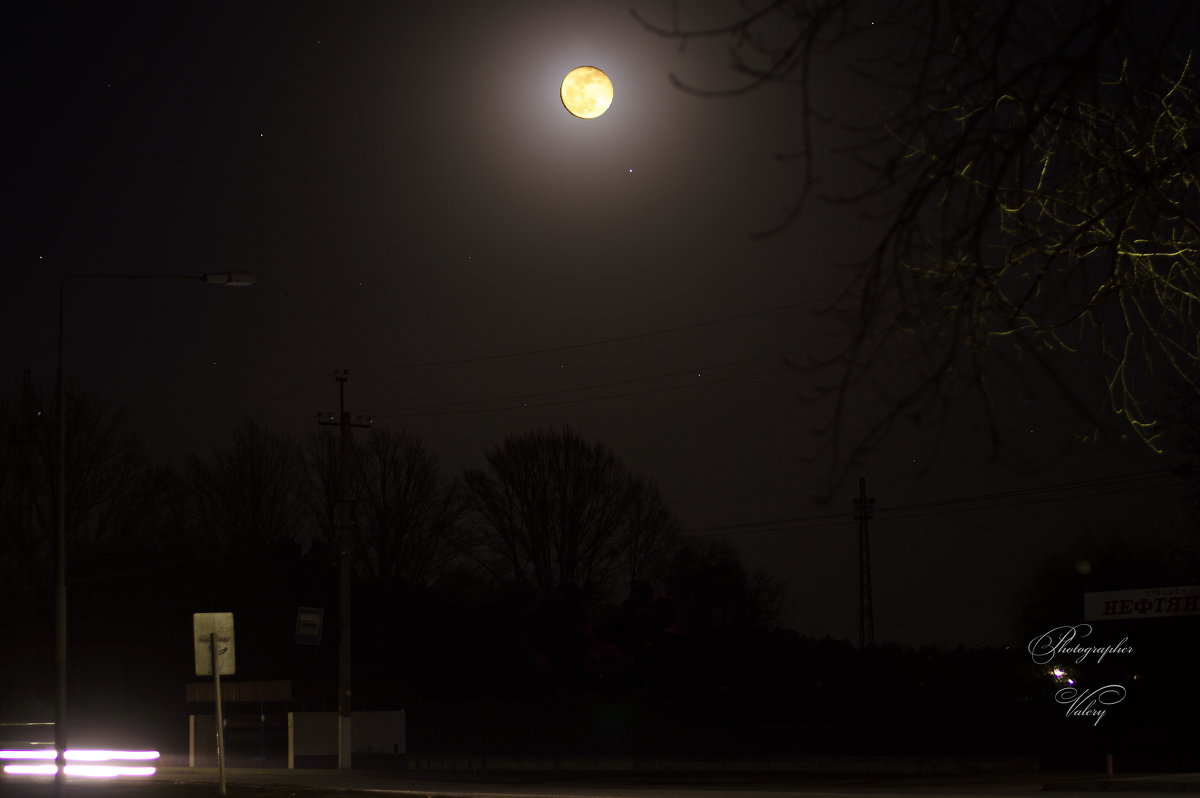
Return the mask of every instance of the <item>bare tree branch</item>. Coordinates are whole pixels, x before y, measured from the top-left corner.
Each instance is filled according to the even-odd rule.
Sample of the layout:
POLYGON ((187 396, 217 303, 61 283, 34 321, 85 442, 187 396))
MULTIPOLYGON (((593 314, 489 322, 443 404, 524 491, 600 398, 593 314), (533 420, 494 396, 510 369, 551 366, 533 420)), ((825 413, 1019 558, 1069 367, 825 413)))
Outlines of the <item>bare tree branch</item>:
MULTIPOLYGON (((900 103, 874 128, 846 129, 848 148, 873 177, 863 190, 831 199, 884 223, 867 256, 849 267, 846 290, 826 311, 846 326, 848 343, 831 358, 807 364, 817 375, 833 375, 819 395, 834 401, 834 417, 823 433, 834 481, 903 417, 942 419, 959 386, 972 386, 995 449, 1003 445, 994 421, 1008 389, 996 376, 1024 360, 1050 373, 1056 391, 1088 422, 1088 433, 1129 435, 1161 451, 1163 398, 1157 388, 1168 378, 1200 393, 1200 351, 1195 316, 1200 295, 1200 179, 1200 82, 1192 59, 1199 11, 1187 1, 1138 6, 1113 0, 1062 4, 1013 0, 982 4, 960 0, 914 0, 875 20, 862 0, 836 0, 821 4, 776 0, 723 26, 699 29, 642 22, 653 32, 685 42, 697 37, 725 38, 737 73, 754 77, 738 93, 769 84, 811 82, 812 59, 834 50, 855 57, 866 84, 902 90, 900 103), (910 385, 860 438, 845 439, 847 407, 896 350, 923 352, 927 363, 909 375, 910 385), (783 18, 798 26, 780 33, 783 18)), ((804 163, 795 208, 770 229, 776 233, 796 219, 813 187, 810 91, 801 90, 799 141, 804 163)))

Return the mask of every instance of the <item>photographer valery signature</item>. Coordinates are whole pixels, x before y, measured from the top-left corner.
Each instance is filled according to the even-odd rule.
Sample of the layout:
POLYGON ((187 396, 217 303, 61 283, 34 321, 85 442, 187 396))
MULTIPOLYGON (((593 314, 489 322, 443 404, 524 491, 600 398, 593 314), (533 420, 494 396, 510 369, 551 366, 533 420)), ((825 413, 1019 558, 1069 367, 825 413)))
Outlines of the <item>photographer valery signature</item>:
MULTIPOLYGON (((1133 653, 1133 648, 1127 644, 1128 638, 1123 638, 1116 645, 1082 646, 1074 643, 1077 637, 1086 637, 1092 633, 1092 627, 1088 623, 1072 626, 1059 626, 1031 640, 1026 648, 1034 663, 1045 666, 1057 656, 1073 657, 1076 664, 1082 663, 1091 655, 1096 655, 1096 661, 1101 663, 1108 654, 1125 655, 1133 653)), ((1080 688, 1065 670, 1056 666, 1048 673, 1056 679, 1067 684, 1055 693, 1055 702, 1067 706, 1066 716, 1093 719, 1094 727, 1105 717, 1107 711, 1104 707, 1115 705, 1125 699, 1128 690, 1121 684, 1110 684, 1089 690, 1080 688)))
POLYGON ((1061 689, 1054 695, 1057 703, 1068 705, 1066 713, 1067 717, 1095 718, 1092 725, 1096 726, 1108 711, 1096 705, 1110 706, 1121 702, 1126 696, 1126 688, 1119 684, 1111 684, 1085 692, 1072 686, 1061 689))
POLYGON ((1076 636, 1085 637, 1091 634, 1093 628, 1088 624, 1081 624, 1074 626, 1063 626, 1057 627, 1030 641, 1027 649, 1036 664, 1047 664, 1057 655, 1077 655, 1076 663, 1082 663, 1089 654, 1097 654, 1097 661, 1102 661, 1107 654, 1133 654, 1133 648, 1126 645, 1128 638, 1123 638, 1118 644, 1106 646, 1089 646, 1071 645, 1076 636))

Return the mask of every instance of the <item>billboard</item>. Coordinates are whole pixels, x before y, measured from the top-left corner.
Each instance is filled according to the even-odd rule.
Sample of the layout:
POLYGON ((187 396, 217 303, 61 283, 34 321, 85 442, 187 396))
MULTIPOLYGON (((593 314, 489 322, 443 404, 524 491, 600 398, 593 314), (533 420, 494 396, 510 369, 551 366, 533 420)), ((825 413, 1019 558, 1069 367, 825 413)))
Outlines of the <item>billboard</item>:
POLYGON ((1102 592, 1084 593, 1084 616, 1086 621, 1119 620, 1134 618, 1155 618, 1200 615, 1200 585, 1187 586, 1162 587, 1102 592))

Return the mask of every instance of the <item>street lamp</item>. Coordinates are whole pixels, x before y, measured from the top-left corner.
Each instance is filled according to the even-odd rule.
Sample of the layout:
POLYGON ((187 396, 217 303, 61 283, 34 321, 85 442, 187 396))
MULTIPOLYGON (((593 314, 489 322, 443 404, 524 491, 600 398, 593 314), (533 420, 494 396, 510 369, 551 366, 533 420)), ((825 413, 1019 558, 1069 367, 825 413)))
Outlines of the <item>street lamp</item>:
POLYGON ((61 798, 65 793, 66 707, 67 690, 66 559, 66 458, 65 454, 66 426, 65 379, 64 370, 64 301, 66 285, 69 281, 78 279, 105 280, 182 280, 237 287, 254 285, 254 274, 242 272, 227 272, 195 275, 153 275, 75 274, 65 276, 60 284, 59 301, 58 340, 57 397, 58 434, 56 444, 56 493, 55 572, 55 649, 56 671, 55 732, 56 768, 55 794, 61 798))

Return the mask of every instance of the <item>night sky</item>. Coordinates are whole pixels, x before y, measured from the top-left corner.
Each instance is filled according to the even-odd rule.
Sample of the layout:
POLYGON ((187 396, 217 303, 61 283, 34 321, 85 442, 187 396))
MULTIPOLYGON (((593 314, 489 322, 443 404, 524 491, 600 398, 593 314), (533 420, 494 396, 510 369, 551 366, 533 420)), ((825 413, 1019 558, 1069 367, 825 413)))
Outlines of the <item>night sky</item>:
MULTIPOLYGON (((338 407, 334 369, 350 369, 346 409, 419 434, 453 475, 510 434, 564 424, 608 445, 632 468, 656 479, 690 535, 729 535, 748 562, 787 583, 786 623, 804 635, 857 639, 857 529, 850 508, 860 474, 878 505, 872 527, 876 639, 912 643, 1006 643, 1012 595, 1044 557, 1086 529, 1137 532, 1178 518, 1178 480, 1143 473, 1169 464, 1145 450, 1105 443, 1064 447, 1071 423, 1042 406, 1006 409, 1005 431, 1021 439, 1030 466, 1023 473, 988 461, 983 435, 964 424, 932 463, 923 444, 900 431, 877 450, 822 505, 813 500, 828 474, 810 430, 828 420, 828 404, 804 402, 814 377, 786 363, 823 352, 843 334, 816 311, 846 282, 841 265, 861 255, 873 229, 850 209, 814 203, 797 222, 765 241, 752 235, 778 221, 796 193, 798 170, 773 156, 796 145, 797 90, 778 87, 731 99, 700 99, 670 85, 670 73, 701 85, 733 85, 722 43, 693 42, 685 49, 640 27, 625 2, 545 0, 539 2, 34 4, 5 20, 3 377, 13 387, 26 369, 49 391, 54 381, 58 286, 71 273, 192 274, 252 270, 258 284, 234 289, 183 283, 76 282, 66 297, 66 369, 72 384, 127 407, 131 427, 159 459, 221 445, 244 416, 301 439, 317 429, 316 412, 338 407), (579 64, 604 68, 616 86, 613 106, 597 120, 573 119, 558 100, 559 82, 579 64)), ((831 62, 815 81, 813 94, 847 122, 868 119, 880 100, 850 83, 845 66, 831 62)), ((816 146, 825 187, 860 181, 833 126, 819 130, 816 146)), ((734 2, 694 10, 699 23, 737 12, 734 2)), ((637 4, 642 15, 668 22, 669 3, 637 4)))

